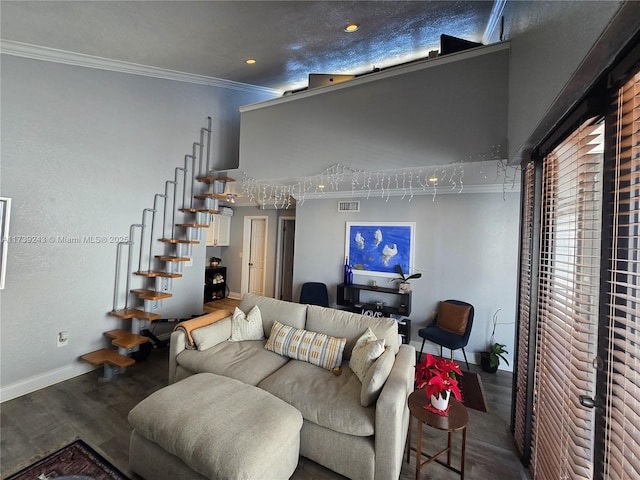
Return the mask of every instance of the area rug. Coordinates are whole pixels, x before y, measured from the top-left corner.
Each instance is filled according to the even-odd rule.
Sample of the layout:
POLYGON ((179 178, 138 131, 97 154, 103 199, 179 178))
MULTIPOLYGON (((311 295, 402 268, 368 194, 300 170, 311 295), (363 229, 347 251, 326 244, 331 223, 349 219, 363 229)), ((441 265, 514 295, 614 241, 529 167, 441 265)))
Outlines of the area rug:
POLYGON ((84 441, 79 439, 55 452, 39 460, 22 470, 10 476, 5 480, 48 480, 66 476, 74 476, 71 478, 99 480, 131 480, 84 441))
POLYGON ((458 384, 463 398, 462 403, 468 408, 484 412, 488 411, 480 377, 478 374, 470 372, 463 372, 463 375, 459 378, 459 382, 458 384))

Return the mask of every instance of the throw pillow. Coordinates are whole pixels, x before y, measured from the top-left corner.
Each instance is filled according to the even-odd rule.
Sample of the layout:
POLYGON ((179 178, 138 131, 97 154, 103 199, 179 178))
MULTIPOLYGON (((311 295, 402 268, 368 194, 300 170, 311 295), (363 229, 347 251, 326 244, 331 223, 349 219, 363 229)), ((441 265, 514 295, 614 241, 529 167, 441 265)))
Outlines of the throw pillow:
POLYGON ((230 341, 260 340, 264 339, 264 332, 260 310, 256 304, 245 316, 245 313, 236 306, 234 312, 232 319, 232 331, 230 341))
POLYGON ((368 370, 375 361, 381 356, 384 351, 385 345, 385 338, 378 340, 369 326, 364 333, 359 338, 356 342, 352 351, 349 366, 362 384, 368 370))
POLYGON ((307 362, 331 371, 340 367, 347 338, 339 338, 320 333, 292 327, 275 321, 271 330, 270 336, 265 345, 266 349, 290 358, 307 362))
POLYGON ((385 383, 392 369, 395 362, 395 355, 391 347, 386 347, 383 354, 378 358, 368 370, 364 380, 362 384, 360 400, 362 406, 367 407, 376 402, 385 383))
POLYGON ((457 305, 445 302, 439 302, 438 316, 436 324, 439 328, 458 335, 464 335, 466 328, 471 307, 462 305, 457 305))

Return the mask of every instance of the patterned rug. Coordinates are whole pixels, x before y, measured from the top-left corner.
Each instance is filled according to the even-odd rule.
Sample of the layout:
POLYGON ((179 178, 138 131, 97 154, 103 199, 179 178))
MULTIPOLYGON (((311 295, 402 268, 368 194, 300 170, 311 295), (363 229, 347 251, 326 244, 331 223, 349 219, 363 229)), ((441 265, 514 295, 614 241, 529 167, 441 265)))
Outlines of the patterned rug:
POLYGON ((458 384, 462 394, 463 400, 462 402, 466 407, 484 412, 488 411, 480 376, 477 374, 470 372, 463 372, 463 374, 460 378, 458 384))
POLYGON ((72 443, 53 453, 39 460, 22 470, 5 479, 7 480, 46 480, 69 476, 78 480, 131 480, 81 439, 72 443))

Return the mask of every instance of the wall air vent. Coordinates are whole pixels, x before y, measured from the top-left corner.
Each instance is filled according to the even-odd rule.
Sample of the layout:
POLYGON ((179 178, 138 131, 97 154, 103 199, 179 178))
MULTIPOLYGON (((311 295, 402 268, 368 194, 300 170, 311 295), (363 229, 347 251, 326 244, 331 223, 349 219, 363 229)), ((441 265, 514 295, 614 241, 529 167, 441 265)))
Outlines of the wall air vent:
POLYGON ((360 202, 358 201, 341 201, 339 202, 338 203, 338 212, 359 212, 360 210, 360 202))

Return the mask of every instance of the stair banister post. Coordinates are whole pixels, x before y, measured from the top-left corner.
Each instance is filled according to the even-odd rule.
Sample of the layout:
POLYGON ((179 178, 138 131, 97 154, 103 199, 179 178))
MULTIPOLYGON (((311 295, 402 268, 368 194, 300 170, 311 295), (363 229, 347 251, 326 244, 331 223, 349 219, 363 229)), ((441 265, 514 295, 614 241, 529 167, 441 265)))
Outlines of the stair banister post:
MULTIPOLYGON (((166 226, 167 208, 167 204, 168 204, 167 200, 169 197, 169 185, 172 184, 173 186, 173 197, 174 209, 175 207, 175 194, 177 186, 177 181, 169 180, 165 182, 165 195, 164 193, 165 198, 163 214, 162 234, 162 238, 167 239, 165 231, 166 226)), ((172 234, 171 238, 174 238, 172 234)))
POLYGON ((143 208, 142 219, 142 227, 140 244, 138 270, 142 272, 142 268, 141 266, 143 250, 144 239, 145 235, 144 234, 146 226, 145 225, 145 214, 148 212, 155 212, 156 211, 150 208, 145 208, 144 210, 143 208))
POLYGON ((125 309, 127 309, 128 305, 130 285, 130 279, 132 271, 132 266, 131 268, 132 260, 132 247, 135 243, 133 239, 133 232, 134 228, 139 228, 143 229, 145 227, 141 224, 133 224, 130 226, 129 237, 129 241, 130 245, 129 247, 127 268, 126 287, 125 305, 125 309))
POLYGON ((186 205, 186 201, 187 181, 188 163, 188 158, 193 156, 187 154, 186 156, 185 154, 184 164, 184 168, 183 187, 183 191, 182 206, 185 207, 186 205))
POLYGON ((208 115, 207 120, 207 130, 208 134, 207 135, 206 164, 207 174, 208 174, 210 167, 210 147, 211 143, 212 125, 212 117, 208 115))
MULTIPOLYGON (((199 165, 198 172, 200 176, 206 176, 208 172, 208 171, 203 172, 203 155, 204 137, 204 133, 205 129, 201 127, 200 134, 200 140, 198 144, 199 146, 199 165)), ((207 164, 205 162, 205 168, 207 168, 207 164)))
POLYGON ((117 299, 119 291, 118 288, 119 284, 120 270, 120 265, 121 247, 124 245, 130 245, 132 244, 131 240, 126 242, 118 242, 117 247, 116 262, 115 279, 114 284, 114 288, 113 311, 115 312, 117 309, 117 299))
POLYGON ((153 210, 151 227, 150 234, 149 247, 148 270, 151 271, 151 260, 152 254, 153 238, 155 222, 155 218, 157 210, 157 204, 158 198, 165 198, 165 206, 166 202, 167 195, 163 194, 154 194, 154 203, 153 210))
MULTIPOLYGON (((186 174, 187 168, 177 167, 175 169, 174 179, 176 184, 176 186, 174 189, 173 203, 172 212, 172 219, 171 223, 172 227, 171 232, 171 239, 175 238, 175 218, 176 206, 177 188, 178 176, 179 176, 178 172, 181 171, 183 172, 183 178, 186 178, 186 174)), ((185 161, 186 164, 186 158, 185 161)), ((184 197, 184 191, 183 194, 184 197)))
POLYGON ((191 187, 189 208, 193 209, 193 203, 195 191, 195 179, 197 175, 195 166, 196 154, 196 148, 199 144, 196 142, 194 142, 192 148, 192 164, 191 187))

